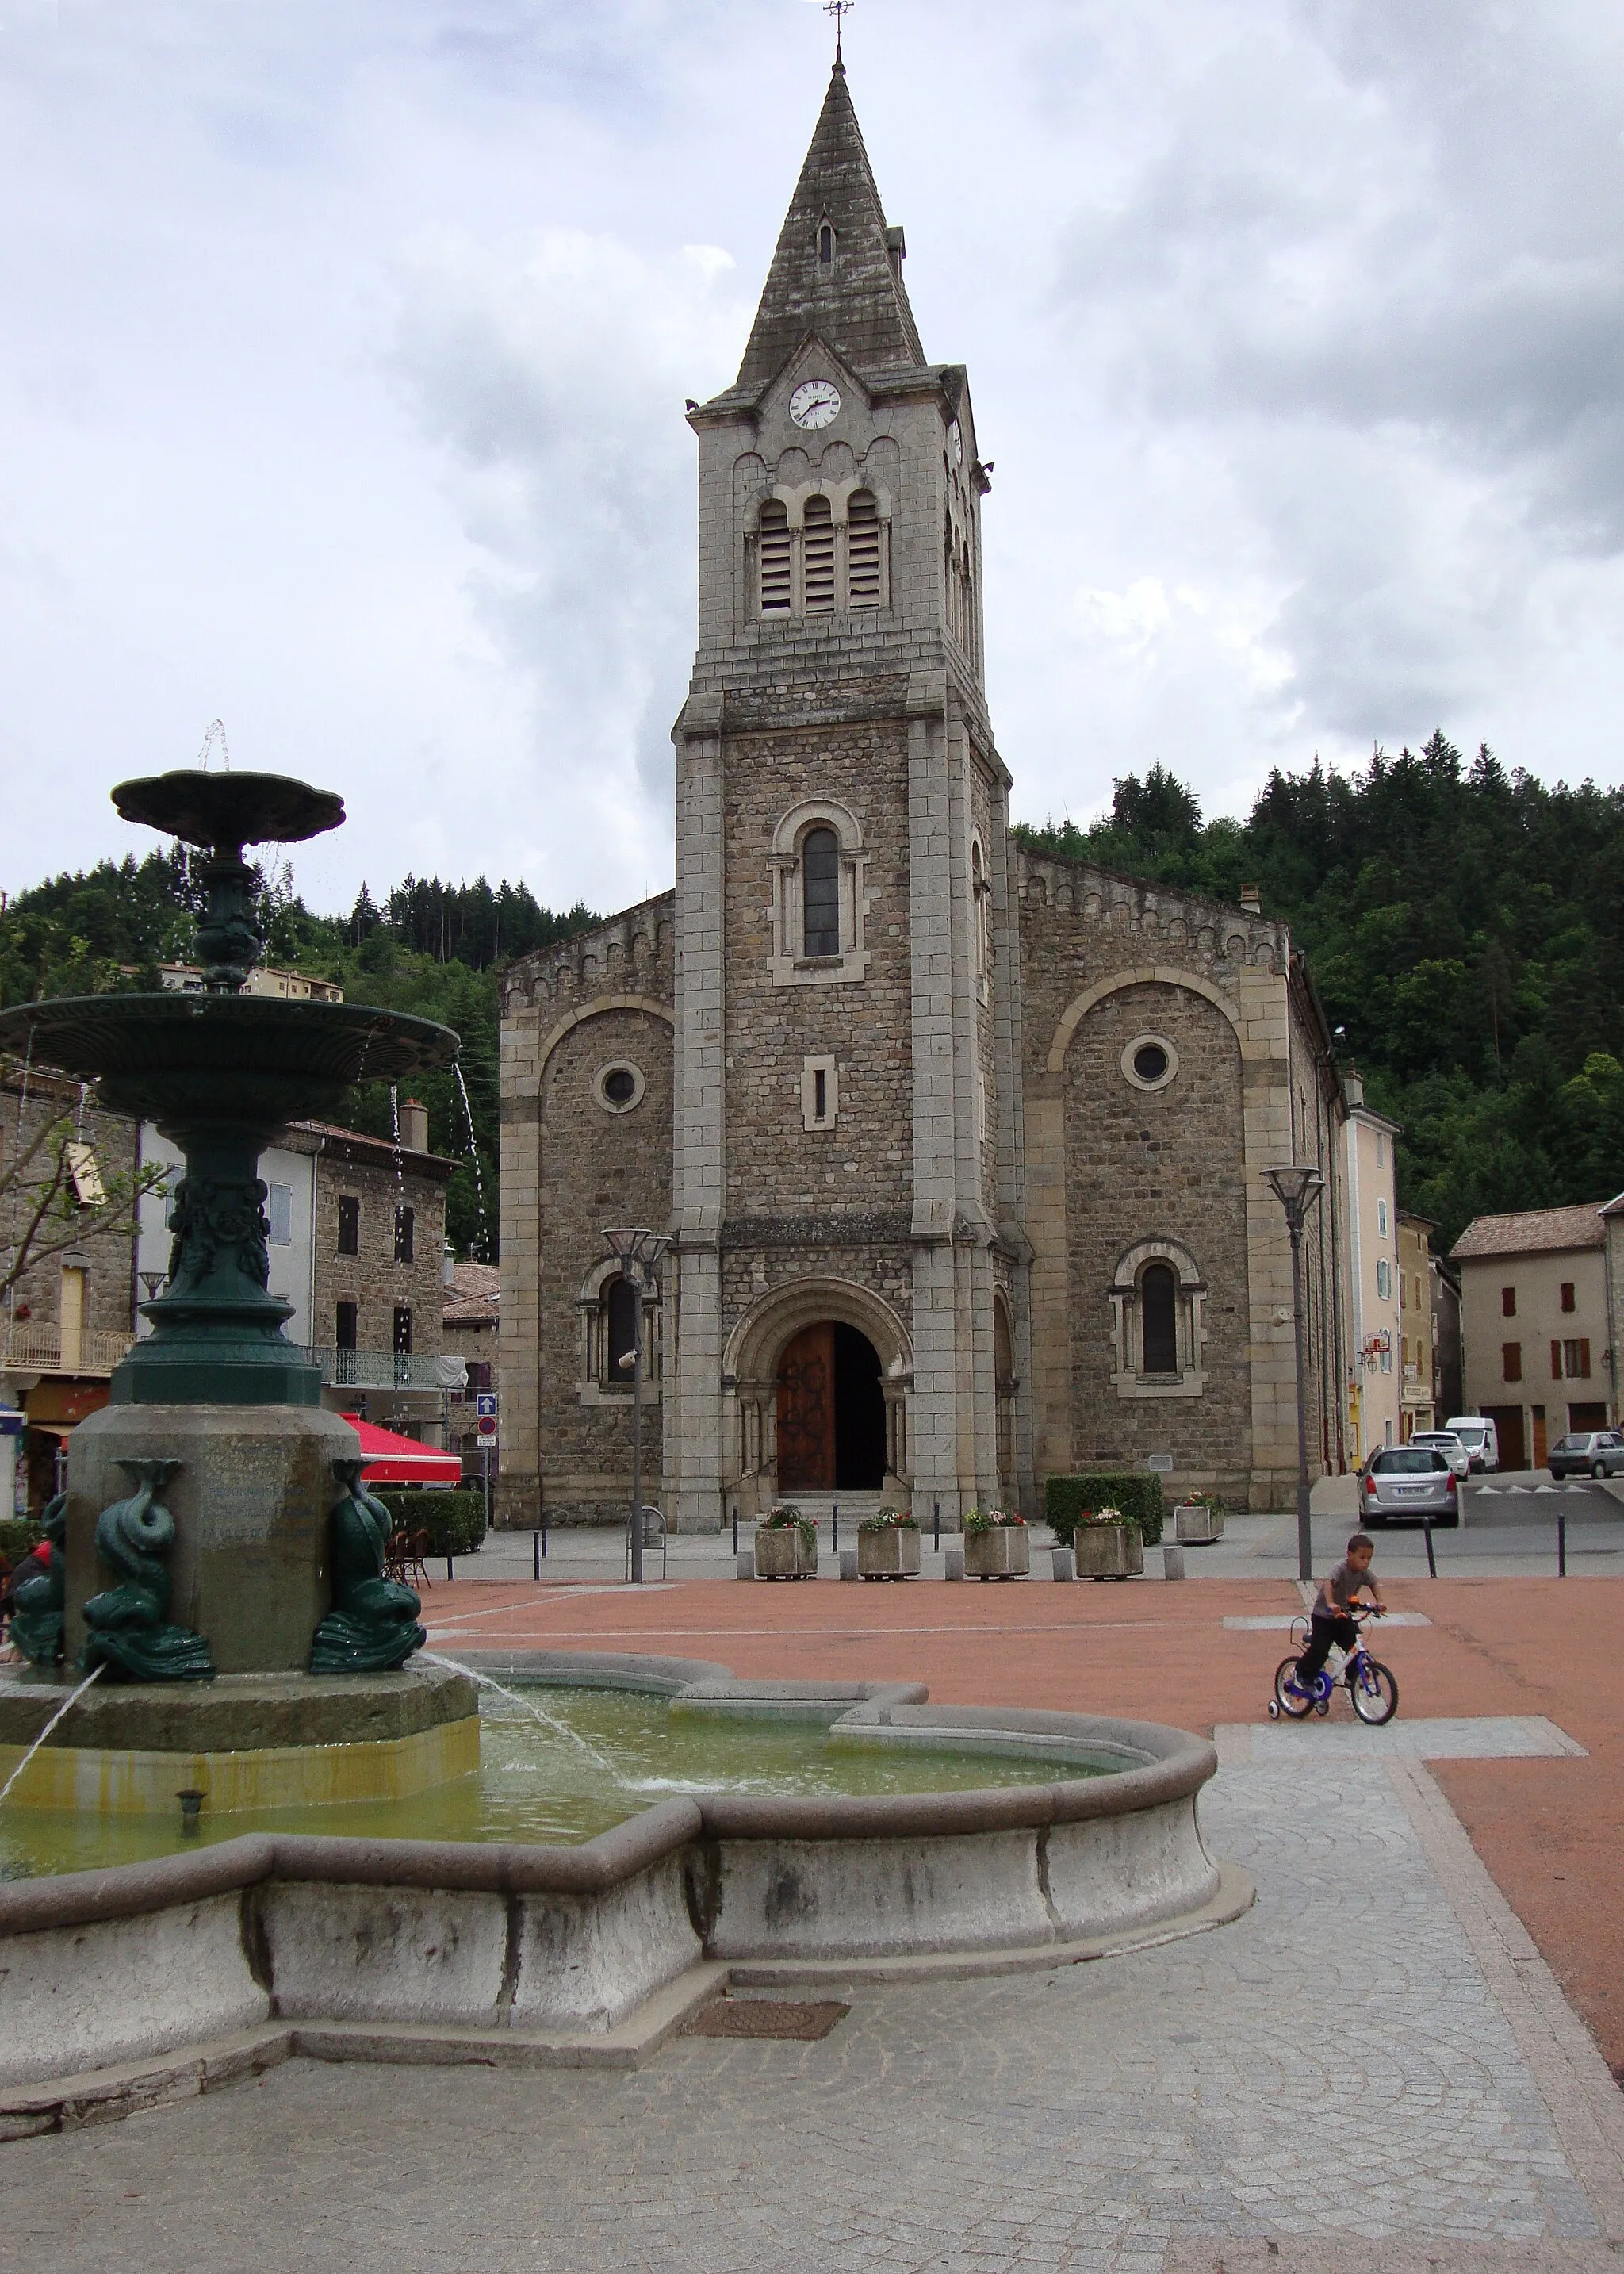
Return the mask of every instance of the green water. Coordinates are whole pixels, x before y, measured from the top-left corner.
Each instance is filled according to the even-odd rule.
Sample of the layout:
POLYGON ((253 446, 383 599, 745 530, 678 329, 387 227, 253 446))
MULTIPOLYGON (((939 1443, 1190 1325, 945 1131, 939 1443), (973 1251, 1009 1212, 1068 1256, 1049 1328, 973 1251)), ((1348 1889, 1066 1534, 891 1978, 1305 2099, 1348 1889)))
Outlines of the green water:
POLYGON ((94 1817, 6 1804, 0 1811, 0 1879, 97 1868, 174 1853, 255 1831, 335 1834, 359 1837, 574 1844, 666 1798, 717 1790, 813 1796, 953 1790, 1054 1782, 1122 1766, 876 1745, 831 1744, 822 1728, 669 1714, 664 1700, 628 1692, 545 1688, 529 1693, 612 1766, 608 1771, 571 1742, 500 1697, 483 1699, 480 1771, 408 1800, 202 1815, 199 1835, 182 1840, 178 1817, 94 1817))

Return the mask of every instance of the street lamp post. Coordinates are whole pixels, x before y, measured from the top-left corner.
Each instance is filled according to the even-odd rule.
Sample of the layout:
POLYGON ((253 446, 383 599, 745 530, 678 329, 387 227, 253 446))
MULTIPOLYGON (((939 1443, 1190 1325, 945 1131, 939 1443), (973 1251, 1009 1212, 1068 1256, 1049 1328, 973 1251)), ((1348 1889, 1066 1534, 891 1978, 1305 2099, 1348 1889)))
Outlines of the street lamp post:
POLYGON ((641 1584, 643 1577, 643 1528, 642 1512, 641 1438, 643 1342, 643 1299, 646 1289, 658 1286, 653 1276, 670 1239, 648 1228, 604 1229, 604 1238, 634 1296, 634 1336, 632 1350, 618 1360, 622 1369, 629 1366, 633 1375, 633 1477, 629 1540, 629 1572, 632 1584, 641 1584))
POLYGON ((1301 1241, 1305 1217, 1324 1190, 1325 1178, 1314 1165, 1294 1163, 1264 1171, 1264 1176, 1285 1210, 1291 1248, 1292 1265, 1296 1401, 1298 1471, 1297 1504, 1299 1577, 1305 1581, 1312 1577, 1312 1535, 1304 1392, 1305 1362, 1304 1306, 1302 1296, 1301 1241))

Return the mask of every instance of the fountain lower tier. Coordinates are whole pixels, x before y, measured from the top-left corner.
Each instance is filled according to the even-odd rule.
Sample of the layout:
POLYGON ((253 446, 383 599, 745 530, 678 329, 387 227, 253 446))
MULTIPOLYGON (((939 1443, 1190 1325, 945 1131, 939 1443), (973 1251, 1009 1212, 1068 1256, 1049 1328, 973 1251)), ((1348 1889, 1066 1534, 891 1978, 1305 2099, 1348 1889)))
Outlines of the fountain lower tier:
POLYGON ((479 1728, 477 1685, 460 1671, 416 1667, 389 1673, 317 1676, 297 1674, 226 1676, 210 1683, 96 1684, 85 1691, 52 1741, 24 1758, 74 1686, 74 1675, 54 1678, 21 1670, 0 1677, 0 1788, 20 1768, 8 1805, 174 1818, 181 1790, 200 1791, 215 1814, 410 1798, 479 1767, 479 1728))

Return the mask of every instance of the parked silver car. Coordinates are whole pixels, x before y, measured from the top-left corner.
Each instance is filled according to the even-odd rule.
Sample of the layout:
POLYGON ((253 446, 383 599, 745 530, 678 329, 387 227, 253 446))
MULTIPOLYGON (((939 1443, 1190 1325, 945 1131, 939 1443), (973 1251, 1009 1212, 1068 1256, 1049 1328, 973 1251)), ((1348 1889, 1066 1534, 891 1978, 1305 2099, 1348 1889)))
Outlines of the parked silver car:
POLYGON ((1457 1479, 1468 1476, 1470 1470, 1470 1455, 1462 1439, 1451 1431, 1417 1431, 1409 1441, 1410 1444, 1431 1449, 1443 1453, 1457 1479))
POLYGON ((1455 1473, 1446 1454, 1433 1448, 1411 1444, 1379 1449, 1369 1457, 1361 1473, 1360 1517, 1365 1525, 1404 1518, 1455 1526, 1460 1521, 1460 1486, 1455 1473))
POLYGON ((1561 1437, 1548 1450, 1548 1466, 1553 1478, 1559 1480, 1585 1473, 1598 1480, 1605 1477, 1624 1474, 1624 1434, 1615 1431, 1571 1433, 1561 1437))

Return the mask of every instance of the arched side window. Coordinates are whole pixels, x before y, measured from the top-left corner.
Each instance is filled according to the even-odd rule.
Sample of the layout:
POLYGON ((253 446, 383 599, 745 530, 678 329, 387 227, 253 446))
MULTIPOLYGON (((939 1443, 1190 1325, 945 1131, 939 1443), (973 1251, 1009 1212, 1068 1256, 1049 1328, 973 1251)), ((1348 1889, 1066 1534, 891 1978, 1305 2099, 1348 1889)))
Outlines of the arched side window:
POLYGON ((773 500, 762 508, 758 539, 759 580, 759 604, 762 615, 789 614, 792 606, 792 541, 786 506, 780 501, 773 500))
POLYGON ((804 611, 808 614, 832 613, 836 606, 836 535, 831 501, 826 496, 814 495, 806 500, 802 534, 804 611))
POLYGON ((981 839, 977 836, 971 840, 972 932, 975 975, 979 998, 984 1003, 989 999, 991 955, 990 889, 981 839))
POLYGON ((1154 1236, 1136 1243, 1119 1258, 1110 1291, 1116 1356, 1112 1382, 1120 1397, 1173 1397, 1202 1396, 1206 1388, 1204 1312, 1207 1289, 1192 1252, 1178 1241, 1154 1236))
POLYGON ((882 534, 877 502, 871 493, 859 490, 848 500, 847 523, 847 573, 848 606, 853 611, 883 606, 882 534))
POLYGON ((809 831, 802 841, 801 856, 803 930, 802 953, 809 959, 840 955, 839 841, 833 829, 821 826, 809 831))
POLYGON ((860 824, 849 808, 833 799, 808 799, 783 816, 774 832, 771 857, 773 892, 771 975, 778 984, 863 979, 867 971, 865 878, 868 855, 860 824))
MULTIPOLYGON (((605 1259, 588 1274, 578 1298, 581 1373, 576 1393, 583 1404, 632 1399, 634 1367, 620 1361, 633 1353, 637 1337, 638 1295, 613 1259, 605 1259)), ((645 1291, 643 1300, 643 1392, 645 1399, 658 1399, 660 1370, 659 1307, 652 1291, 645 1291)))

